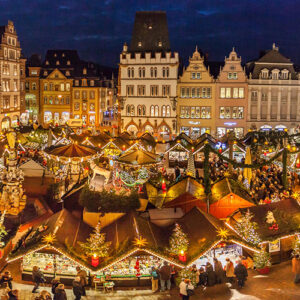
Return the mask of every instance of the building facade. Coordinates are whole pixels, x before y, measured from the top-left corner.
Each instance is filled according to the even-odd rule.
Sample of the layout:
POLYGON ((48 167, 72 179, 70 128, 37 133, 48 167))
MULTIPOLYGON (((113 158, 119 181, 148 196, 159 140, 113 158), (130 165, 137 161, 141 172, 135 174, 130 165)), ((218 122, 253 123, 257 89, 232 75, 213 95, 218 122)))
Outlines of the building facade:
POLYGON ((196 50, 193 55, 189 60, 189 65, 183 72, 178 81, 177 92, 177 106, 178 128, 177 132, 184 132, 192 138, 196 138, 205 133, 215 134, 215 81, 213 77, 210 73, 204 62, 204 57, 202 57, 196 47, 196 50))
POLYGON ((21 51, 20 44, 14 25, 12 21, 8 21, 8 24, 4 26, 0 26, 0 87, 0 123, 1 129, 7 129, 11 127, 15 127, 19 125, 19 121, 21 109, 24 109, 24 98, 22 98, 22 104, 21 101, 21 92, 23 97, 25 92, 21 90, 21 84, 24 84, 24 74, 21 75, 21 71, 24 68, 25 60, 21 58, 21 51))
POLYGON ((118 100, 120 112, 119 129, 128 131, 136 134, 142 132, 147 131, 156 135, 168 135, 176 133, 176 91, 178 72, 179 57, 177 52, 171 52, 170 48, 167 23, 167 18, 165 12, 137 12, 130 47, 125 44, 122 52, 120 56, 118 92, 118 100))
POLYGON ((241 138, 246 132, 247 124, 248 92, 247 76, 244 69, 241 64, 241 57, 238 57, 234 49, 230 52, 229 57, 225 57, 225 63, 223 68, 221 68, 219 75, 216 81, 215 122, 217 138, 225 135, 228 131, 233 130, 236 137, 241 138))
POLYGON ((248 86, 249 90, 248 113, 248 128, 256 129, 269 130, 273 129, 282 130, 287 129, 292 132, 297 128, 300 120, 300 77, 295 71, 294 66, 290 59, 281 54, 278 47, 273 44, 273 48, 267 51, 256 61, 247 64, 249 71, 249 75, 248 86))

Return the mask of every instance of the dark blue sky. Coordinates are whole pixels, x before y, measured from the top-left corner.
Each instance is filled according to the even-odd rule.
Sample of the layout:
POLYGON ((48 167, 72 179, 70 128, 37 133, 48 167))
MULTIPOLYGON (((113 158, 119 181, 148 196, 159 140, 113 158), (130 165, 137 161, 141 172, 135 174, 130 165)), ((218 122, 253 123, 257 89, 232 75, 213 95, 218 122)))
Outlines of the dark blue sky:
POLYGON ((244 62, 257 57, 260 50, 270 48, 274 42, 279 45, 279 49, 296 63, 300 64, 300 0, 241 0, 237 1, 229 0, 225 1, 221 0, 159 0, 146 1, 138 0, 18 0, 0 0, 0 25, 5 24, 9 18, 15 23, 25 57, 35 52, 44 55, 47 49, 61 48, 77 49, 82 59, 91 60, 105 65, 116 66, 123 43, 130 41, 135 12, 141 10, 167 10, 171 48, 176 50, 184 59, 193 53, 196 43, 204 52, 208 52, 210 60, 223 60, 234 45, 244 62))

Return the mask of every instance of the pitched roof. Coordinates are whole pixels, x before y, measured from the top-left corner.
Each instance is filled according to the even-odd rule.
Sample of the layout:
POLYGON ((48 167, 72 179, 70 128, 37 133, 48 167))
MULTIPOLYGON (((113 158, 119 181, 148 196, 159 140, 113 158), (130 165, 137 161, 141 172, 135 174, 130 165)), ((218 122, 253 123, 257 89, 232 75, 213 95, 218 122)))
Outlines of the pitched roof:
POLYGON ((159 155, 146 151, 141 148, 137 149, 136 148, 132 151, 130 151, 121 155, 118 159, 119 162, 132 165, 143 165, 154 164, 159 163, 159 155))
POLYGON ((291 61, 290 59, 286 57, 277 50, 275 49, 271 49, 273 50, 268 50, 262 57, 258 59, 258 62, 271 63, 291 63, 291 61))
POLYGON ((168 30, 166 12, 160 11, 141 11, 136 13, 135 20, 132 37, 129 49, 130 52, 145 52, 166 51, 170 51, 170 46, 168 30), (138 46, 140 42, 141 46, 138 46), (161 43, 161 46, 158 44, 161 43))
POLYGON ((69 143, 71 144, 60 146, 54 147, 50 147, 44 151, 50 155, 63 157, 74 158, 79 158, 84 157, 91 156, 96 154, 96 150, 90 147, 79 145, 73 143, 69 143))

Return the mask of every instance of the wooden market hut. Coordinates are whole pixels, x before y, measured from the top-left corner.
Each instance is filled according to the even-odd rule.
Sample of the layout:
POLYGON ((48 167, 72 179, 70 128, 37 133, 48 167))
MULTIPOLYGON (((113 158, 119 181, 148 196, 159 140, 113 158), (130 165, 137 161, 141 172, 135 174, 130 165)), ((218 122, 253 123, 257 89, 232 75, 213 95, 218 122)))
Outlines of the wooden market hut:
POLYGON ((255 205, 249 193, 242 185, 242 184, 232 179, 226 177, 214 183, 211 188, 211 194, 209 200, 210 205, 209 206, 209 213, 217 218, 222 219, 226 218, 235 211, 240 208, 244 208, 251 207, 255 205))
POLYGON ((297 200, 289 198, 277 202, 245 208, 240 208, 231 215, 229 219, 229 224, 233 226, 247 210, 253 215, 253 219, 251 221, 257 223, 257 228, 256 230, 261 239, 263 244, 265 244, 270 253, 272 258, 272 262, 277 263, 291 258, 292 247, 296 237, 300 232, 299 228, 300 220, 300 206, 297 200), (275 219, 278 229, 269 228, 273 225, 266 222, 268 213, 270 216, 270 212, 275 219))
POLYGON ((138 139, 138 140, 144 147, 147 151, 155 153, 156 147, 156 143, 157 145, 156 139, 148 132, 144 132, 138 139))

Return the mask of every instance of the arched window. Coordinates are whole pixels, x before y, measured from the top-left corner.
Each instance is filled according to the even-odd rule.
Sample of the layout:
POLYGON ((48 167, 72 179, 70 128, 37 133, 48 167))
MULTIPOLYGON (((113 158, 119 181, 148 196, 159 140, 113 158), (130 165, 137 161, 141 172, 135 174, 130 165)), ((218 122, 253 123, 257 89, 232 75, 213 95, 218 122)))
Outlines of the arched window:
POLYGON ((169 77, 169 67, 167 67, 166 70, 166 77, 169 77))
POLYGON ((162 107, 162 116, 165 117, 166 115, 166 107, 164 104, 162 107))
POLYGON ((170 112, 170 107, 168 104, 166 107, 166 116, 169 117, 170 117, 171 113, 170 112))
POLYGON ((139 76, 141 79, 142 75, 142 68, 140 66, 139 71, 139 76))
POLYGON ((143 76, 141 77, 145 77, 145 67, 144 66, 142 70, 142 74, 143 76))
POLYGON ((126 108, 127 116, 130 116, 131 110, 130 104, 129 106, 128 104, 126 108))
POLYGON ((131 105, 131 116, 134 116, 135 114, 135 109, 134 105, 131 105))
POLYGON ((137 115, 140 116, 142 115, 142 106, 140 105, 138 105, 137 110, 137 115))
POLYGON ((159 108, 157 104, 155 107, 155 116, 159 116, 159 108))
POLYGON ((151 114, 150 112, 151 116, 154 116, 154 106, 152 104, 150 108, 151 114))
POLYGON ((154 76, 154 72, 153 67, 151 67, 150 72, 151 77, 153 77, 154 76))
POLYGON ((165 77, 166 75, 166 71, 165 67, 163 67, 162 72, 162 76, 165 77))
POLYGON ((134 75, 134 68, 131 68, 131 76, 133 79, 134 75))
POLYGON ((145 116, 146 114, 146 107, 144 104, 142 107, 142 115, 145 116))
POLYGON ((131 69, 129 67, 127 70, 128 75, 127 73, 128 77, 132 76, 131 75, 131 69))
POLYGON ((154 71, 154 76, 156 79, 157 75, 157 68, 155 66, 154 71))

